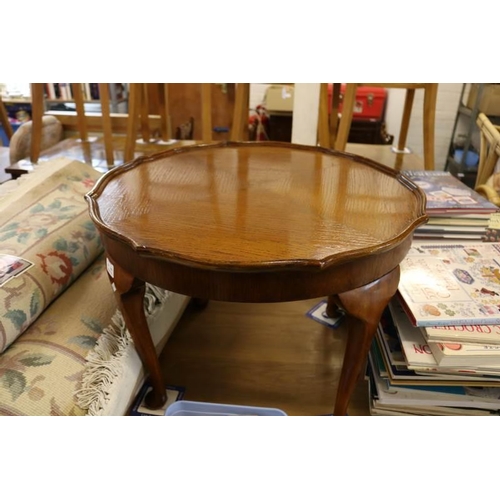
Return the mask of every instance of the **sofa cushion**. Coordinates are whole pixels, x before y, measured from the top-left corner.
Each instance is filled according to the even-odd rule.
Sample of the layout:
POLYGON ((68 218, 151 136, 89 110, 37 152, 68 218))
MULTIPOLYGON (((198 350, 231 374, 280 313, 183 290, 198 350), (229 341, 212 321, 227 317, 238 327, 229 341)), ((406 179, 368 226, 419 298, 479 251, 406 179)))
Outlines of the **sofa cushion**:
POLYGON ((2 352, 33 323, 55 298, 61 294, 102 252, 102 246, 96 229, 88 216, 88 206, 84 197, 101 174, 85 163, 69 159, 59 159, 44 163, 42 167, 19 186, 17 190, 0 201, 0 254, 11 256, 3 259, 3 263, 12 261, 11 257, 20 257, 33 265, 17 275, 9 268, 11 279, 0 279, 0 352, 2 352))
MULTIPOLYGON (((32 120, 22 124, 14 133, 9 143, 10 151, 10 163, 12 164, 30 156, 32 131, 32 120)), ((41 144, 40 149, 43 151, 55 145, 62 139, 63 133, 63 128, 61 122, 54 116, 46 115, 42 117, 41 144)))

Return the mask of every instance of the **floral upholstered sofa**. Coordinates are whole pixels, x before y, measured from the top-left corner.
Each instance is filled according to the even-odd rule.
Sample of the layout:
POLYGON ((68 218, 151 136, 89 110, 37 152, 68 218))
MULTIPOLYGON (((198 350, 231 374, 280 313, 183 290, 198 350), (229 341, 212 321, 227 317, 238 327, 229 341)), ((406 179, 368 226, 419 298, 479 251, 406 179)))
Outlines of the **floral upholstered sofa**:
MULTIPOLYGON (((125 415, 145 379, 142 366, 116 304, 107 274, 103 250, 98 234, 88 215, 88 208, 84 197, 101 175, 88 165, 72 159, 59 158, 42 164, 32 173, 0 186, 0 415, 125 415)), ((158 350, 162 349, 188 302, 187 297, 147 285, 145 308, 154 342, 158 350)))

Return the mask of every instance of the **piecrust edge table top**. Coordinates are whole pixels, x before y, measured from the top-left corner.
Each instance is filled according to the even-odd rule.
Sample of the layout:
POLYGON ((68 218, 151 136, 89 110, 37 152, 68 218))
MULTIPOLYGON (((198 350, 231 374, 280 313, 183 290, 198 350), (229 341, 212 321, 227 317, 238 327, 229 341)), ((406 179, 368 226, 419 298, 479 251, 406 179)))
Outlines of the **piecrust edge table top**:
POLYGON ((137 254, 169 260, 179 264, 198 267, 250 271, 264 268, 268 270, 279 269, 324 268, 360 257, 385 252, 395 247, 406 238, 415 228, 426 220, 425 209, 425 196, 419 188, 401 173, 365 158, 346 153, 342 153, 322 148, 284 143, 263 142, 259 143, 249 143, 228 142, 205 145, 184 146, 146 157, 142 157, 106 173, 86 196, 91 217, 101 232, 130 246, 137 254), (367 166, 394 179, 405 188, 410 198, 413 197, 412 213, 408 215, 408 221, 403 223, 404 229, 387 240, 381 241, 374 241, 367 245, 362 242, 359 248, 350 247, 310 258, 281 258, 257 257, 254 261, 229 259, 220 256, 216 259, 210 259, 207 254, 201 258, 173 250, 163 245, 150 245, 139 242, 123 231, 117 231, 103 221, 99 209, 99 201, 110 182, 129 171, 142 165, 166 158, 174 158, 187 153, 198 151, 220 151, 226 148, 246 148, 250 151, 257 151, 261 148, 279 148, 286 151, 312 152, 347 160, 367 166))

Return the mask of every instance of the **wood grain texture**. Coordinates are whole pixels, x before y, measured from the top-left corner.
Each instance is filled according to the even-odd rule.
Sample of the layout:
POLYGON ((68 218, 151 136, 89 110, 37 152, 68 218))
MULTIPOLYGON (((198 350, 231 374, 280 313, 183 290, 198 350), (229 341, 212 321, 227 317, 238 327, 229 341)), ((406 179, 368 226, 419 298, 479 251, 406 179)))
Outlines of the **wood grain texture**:
POLYGON ((246 270, 265 267, 269 270, 302 268, 308 266, 319 268, 377 252, 382 253, 398 245, 424 220, 424 199, 419 189, 393 170, 354 156, 303 146, 266 143, 227 143, 210 146, 198 146, 176 149, 136 161, 104 175, 89 196, 92 219, 103 232, 127 243, 138 253, 156 254, 171 261, 206 268, 246 270))

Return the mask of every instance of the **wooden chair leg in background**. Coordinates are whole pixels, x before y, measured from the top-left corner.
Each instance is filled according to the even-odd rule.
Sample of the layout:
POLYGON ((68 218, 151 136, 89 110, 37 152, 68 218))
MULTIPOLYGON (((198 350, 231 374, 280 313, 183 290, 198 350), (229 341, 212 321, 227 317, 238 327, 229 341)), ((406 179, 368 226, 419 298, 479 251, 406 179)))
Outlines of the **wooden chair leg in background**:
POLYGON ((142 84, 132 83, 131 82, 129 90, 128 112, 127 129, 124 156, 124 161, 127 162, 132 160, 134 156, 137 130, 140 111, 142 87, 142 84))
POLYGON ((401 124, 399 137, 398 142, 397 149, 393 148, 393 152, 398 153, 408 153, 411 151, 406 148, 406 144, 408 133, 411 115, 415 92, 415 89, 407 89, 405 99, 401 124))
POLYGON ((338 131, 339 121, 338 113, 339 115, 339 108, 341 87, 341 83, 333 83, 332 94, 332 103, 330 113, 330 118, 329 122, 330 130, 330 147, 334 148, 337 135, 338 131))
POLYGON ((212 84, 208 83, 202 83, 201 93, 202 101, 202 142, 207 143, 212 142, 212 84))
POLYGON ((41 149, 42 129, 42 120, 44 112, 44 92, 43 83, 31 83, 32 109, 32 123, 31 146, 31 151, 30 160, 32 164, 37 164, 39 159, 41 149))
POLYGON ((102 123, 104 140, 106 160, 109 167, 114 166, 114 156, 113 143, 112 126, 110 112, 110 100, 109 83, 99 83, 99 91, 101 102, 102 123))
POLYGON ((84 104, 83 94, 82 92, 81 83, 72 83, 71 86, 75 103, 77 116, 77 123, 80 135, 81 142, 88 140, 87 126, 86 122, 84 104))
POLYGON ((231 141, 241 141, 248 140, 248 121, 249 107, 250 83, 236 83, 235 104, 232 124, 230 138, 231 141))
POLYGON ((424 103, 423 126, 424 161, 425 170, 435 170, 435 121, 438 84, 434 83, 428 83, 424 90, 424 103))
POLYGON ((356 96, 357 84, 346 84, 343 102, 342 115, 340 121, 338 132, 335 143, 335 149, 341 151, 345 151, 351 125, 354 109, 356 96))
POLYGON ((160 122, 161 141, 158 142, 161 144, 168 144, 176 141, 172 139, 172 129, 169 105, 169 92, 168 83, 159 83, 158 86, 159 106, 160 122))
POLYGON ((140 116, 142 141, 145 143, 151 142, 151 136, 149 126, 149 106, 148 89, 145 83, 141 84, 141 104, 139 108, 140 110, 140 116))
POLYGON ((320 99, 319 103, 318 126, 318 142, 319 146, 326 148, 330 148, 330 139, 329 120, 328 97, 328 83, 320 83, 320 99))

